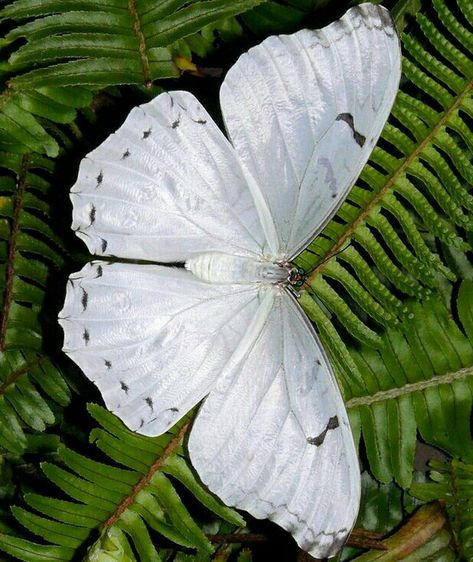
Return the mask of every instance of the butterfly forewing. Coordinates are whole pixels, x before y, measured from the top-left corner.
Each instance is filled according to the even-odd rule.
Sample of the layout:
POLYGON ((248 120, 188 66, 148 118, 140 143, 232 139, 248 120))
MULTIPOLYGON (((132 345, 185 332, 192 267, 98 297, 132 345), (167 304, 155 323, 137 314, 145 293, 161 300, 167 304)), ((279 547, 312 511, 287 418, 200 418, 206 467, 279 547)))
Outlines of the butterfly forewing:
POLYGON ((213 251, 258 258, 262 253, 265 242, 263 230, 240 164, 231 145, 196 98, 188 92, 174 92, 159 95, 149 103, 133 109, 122 126, 81 162, 78 179, 71 191, 73 206, 73 227, 93 254, 163 262, 182 262, 193 256, 213 251))
POLYGON ((303 30, 292 35, 270 37, 241 56, 228 73, 221 88, 221 105, 227 131, 248 174, 257 183, 264 199, 261 214, 269 213, 277 235, 273 251, 279 257, 294 258, 323 227, 341 204, 367 160, 382 130, 397 92, 401 70, 399 41, 391 18, 384 8, 369 3, 348 10, 343 18, 320 30, 303 30))

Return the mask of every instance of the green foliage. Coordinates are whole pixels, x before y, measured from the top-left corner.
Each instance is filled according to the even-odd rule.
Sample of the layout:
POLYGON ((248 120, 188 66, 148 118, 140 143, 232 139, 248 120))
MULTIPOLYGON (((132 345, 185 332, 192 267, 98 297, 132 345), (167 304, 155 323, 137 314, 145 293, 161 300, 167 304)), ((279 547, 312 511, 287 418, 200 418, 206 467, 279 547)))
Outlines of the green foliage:
MULTIPOLYGON (((373 474, 380 482, 389 482, 393 477, 404 489, 410 486, 414 461, 417 431, 427 443, 443 449, 453 456, 465 455, 473 460, 473 449, 469 422, 472 410, 473 372, 473 342, 471 328, 467 323, 459 325, 450 317, 450 312, 438 297, 422 304, 412 303, 409 308, 413 316, 401 330, 389 329, 382 336, 383 347, 377 351, 365 345, 351 354, 359 371, 363 373, 364 392, 353 394, 347 403, 353 427, 360 428, 373 474)), ((473 283, 465 281, 455 304, 462 318, 473 308, 473 283)))
POLYGON ((438 503, 423 506, 393 535, 383 540, 386 551, 371 550, 353 559, 359 562, 394 562, 400 560, 412 562, 429 562, 433 561, 452 562, 458 559, 451 545, 451 536, 448 530, 446 517, 438 503))
POLYGON ((473 520, 472 516, 473 506, 473 464, 468 464, 454 458, 450 463, 431 461, 430 482, 412 484, 411 493, 418 498, 424 501, 430 501, 434 499, 440 499, 446 504, 449 514, 449 519, 454 535, 457 550, 462 560, 473 560, 473 520))
POLYGON ((48 223, 50 212, 47 196, 52 162, 44 158, 7 154, 2 161, 5 170, 0 179, 0 263, 1 273, 0 282, 3 298, 0 328, 0 448, 19 455, 25 450, 27 443, 25 427, 40 431, 57 421, 50 400, 64 406, 68 403, 70 394, 60 370, 52 359, 42 349, 42 324, 41 313, 51 272, 63 266, 65 251, 61 240, 48 223))
MULTIPOLYGON (((0 254, 2 305, 0 328, 0 448, 3 453, 0 478, 0 549, 13 559, 36 561, 84 559, 91 562, 251 560, 251 549, 223 545, 214 551, 207 534, 241 532, 242 518, 223 506, 200 485, 189 466, 177 427, 157 440, 132 434, 107 411, 92 405, 90 410, 99 425, 90 434, 95 447, 80 441, 85 430, 82 399, 75 394, 74 410, 66 408, 71 396, 67 381, 80 385, 80 377, 60 357, 56 317, 63 298, 62 284, 57 296, 55 280, 75 269, 82 257, 64 233, 65 198, 69 188, 67 168, 77 169, 77 158, 99 143, 103 122, 99 108, 105 98, 110 113, 163 87, 179 88, 183 67, 204 75, 206 66, 215 66, 228 49, 240 53, 260 35, 292 31, 304 25, 316 6, 330 7, 326 0, 99 0, 15 0, 0 8, 3 25, 0 106, 0 254), (33 478, 18 476, 18 490, 14 467, 22 467, 33 478), (42 459, 42 474, 35 455, 42 459), (98 122, 91 132, 89 121, 98 122)), ((441 498, 447 502, 459 555, 471 560, 471 467, 473 452, 469 427, 472 405, 473 342, 472 193, 472 145, 473 9, 469 0, 400 0, 393 11, 403 32, 404 80, 388 126, 361 177, 337 215, 297 261, 310 273, 310 290, 299 299, 318 328, 342 386, 357 442, 363 443, 368 468, 376 480, 365 473, 360 525, 379 532, 391 532, 414 508, 404 489, 425 501, 441 498), (455 458, 450 464, 434 465, 431 484, 412 484, 417 436, 455 458)), ((434 530, 406 560, 453 560, 449 533, 444 526, 434 530)), ((391 559, 369 551, 359 560, 391 559)), ((195 89, 201 88, 205 78, 196 78, 195 89)), ((347 549, 345 559, 358 555, 347 549)))
POLYGON ((194 495, 197 500, 218 516, 236 526, 244 525, 243 519, 234 511, 221 505, 197 480, 183 454, 182 441, 189 422, 185 418, 169 432, 157 438, 148 438, 131 432, 109 412, 98 406, 91 405, 88 410, 101 426, 92 431, 90 438, 112 462, 105 463, 92 460, 65 447, 60 447, 58 453, 60 464, 43 463, 42 469, 48 479, 73 500, 57 499, 29 492, 24 498, 28 508, 12 507, 14 518, 31 532, 52 545, 47 547, 19 538, 0 534, 0 548, 22 560, 29 561, 39 560, 38 555, 50 556, 55 560, 72 560, 77 550, 89 546, 93 530, 100 530, 100 538, 93 544, 86 560, 135 560, 134 551, 138 554, 138 559, 149 562, 162 560, 152 541, 153 533, 157 532, 180 547, 195 549, 200 560, 207 560, 213 551, 211 543, 184 506, 173 483, 177 481, 194 495))
POLYGON ((178 0, 156 3, 151 0, 112 0, 98 4, 91 0, 60 1, 54 0, 18 0, 2 9, 0 15, 2 20, 29 21, 11 30, 2 41, 3 48, 19 46, 10 55, 7 66, 2 69, 8 84, 0 102, 0 145, 4 137, 7 143, 13 139, 21 144, 22 151, 46 152, 49 156, 57 156, 59 149, 58 143, 42 124, 43 119, 57 123, 70 123, 76 118, 76 109, 91 105, 91 91, 117 84, 140 84, 149 87, 155 79, 179 77, 179 70, 173 59, 173 43, 195 34, 206 26, 242 12, 260 4, 263 0, 238 0, 230 3, 223 0, 184 1, 178 0))

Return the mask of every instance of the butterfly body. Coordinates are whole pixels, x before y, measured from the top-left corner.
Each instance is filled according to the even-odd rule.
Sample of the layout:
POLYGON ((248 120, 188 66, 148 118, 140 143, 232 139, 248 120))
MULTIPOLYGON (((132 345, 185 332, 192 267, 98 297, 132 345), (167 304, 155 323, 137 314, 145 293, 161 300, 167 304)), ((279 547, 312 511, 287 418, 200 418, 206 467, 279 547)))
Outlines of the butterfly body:
POLYGON ((220 253, 206 253, 187 260, 185 264, 186 269, 190 271, 199 278, 207 282, 241 284, 254 283, 287 284, 290 272, 290 268, 285 265, 261 258, 260 260, 220 253))

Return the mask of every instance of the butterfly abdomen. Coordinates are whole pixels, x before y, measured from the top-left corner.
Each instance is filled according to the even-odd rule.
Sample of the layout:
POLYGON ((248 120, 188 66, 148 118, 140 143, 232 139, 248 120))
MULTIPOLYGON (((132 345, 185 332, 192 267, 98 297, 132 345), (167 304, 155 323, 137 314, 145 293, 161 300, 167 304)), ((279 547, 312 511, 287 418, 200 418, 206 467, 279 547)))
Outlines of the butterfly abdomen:
POLYGON ((269 283, 286 283, 289 275, 288 268, 272 262, 259 260, 215 252, 200 255, 186 261, 185 267, 195 275, 204 281, 216 283, 243 284, 256 282, 269 283))

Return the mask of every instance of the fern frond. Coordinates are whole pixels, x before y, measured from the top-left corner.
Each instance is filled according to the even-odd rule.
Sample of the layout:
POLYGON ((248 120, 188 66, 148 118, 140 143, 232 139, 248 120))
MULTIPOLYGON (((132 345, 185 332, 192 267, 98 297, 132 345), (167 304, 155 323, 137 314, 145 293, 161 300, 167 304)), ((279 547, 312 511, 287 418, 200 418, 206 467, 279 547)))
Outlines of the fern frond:
POLYGON ((19 555, 23 548, 39 554, 46 548, 54 548, 55 560, 71 560, 79 549, 83 552, 85 548, 93 545, 90 556, 96 556, 110 544, 125 553, 135 550, 143 561, 160 560, 155 544, 155 533, 159 534, 180 547, 196 549, 198 556, 206 557, 213 551, 213 547, 199 526, 186 509, 173 484, 175 480, 190 491, 199 502, 219 517, 237 526, 245 525, 243 519, 234 511, 220 504, 196 479, 183 455, 182 440, 190 423, 184 419, 168 433, 157 438, 144 437, 130 431, 112 414, 98 406, 91 405, 88 410, 102 426, 92 431, 90 438, 112 462, 108 464, 92 460, 65 447, 60 447, 58 453, 61 465, 45 463, 41 466, 48 479, 73 500, 56 499, 32 493, 25 494, 25 501, 28 507, 12 507, 13 516, 28 530, 53 546, 47 546, 0 534, 0 549, 24 560, 30 560, 29 554, 19 555), (100 540, 94 544, 94 530, 100 530, 100 540))
POLYGON ((101 11, 95 2, 84 0, 61 4, 48 0, 32 2, 28 0, 18 0, 5 8, 0 15, 3 19, 10 18, 16 21, 32 17, 36 19, 12 30, 6 37, 5 41, 13 41, 21 37, 28 41, 10 56, 10 63, 14 72, 29 68, 33 65, 41 67, 25 71, 10 80, 10 87, 30 89, 45 86, 60 86, 77 85, 103 87, 114 84, 140 84, 149 85, 157 78, 179 77, 179 71, 173 62, 170 46, 177 41, 195 33, 205 26, 224 18, 238 14, 256 6, 265 0, 240 0, 230 3, 221 0, 181 1, 157 3, 147 0, 117 0, 106 4, 107 11, 101 11))
POLYGON ((0 96, 0 148, 4 144, 8 151, 13 140, 23 153, 43 153, 56 158, 60 146, 48 130, 49 121, 56 124, 71 124, 76 118, 76 110, 90 105, 93 91, 115 84, 139 84, 148 87, 158 78, 178 77, 180 73, 172 58, 178 53, 176 42, 194 34, 206 26, 215 26, 221 20, 253 8, 265 0, 240 0, 230 3, 223 0, 202 0, 155 3, 150 0, 116 0, 101 6, 90 0, 58 3, 52 0, 18 0, 0 10, 0 20, 17 23, 27 21, 13 28, 2 40, 2 48, 19 45, 1 70, 7 86, 0 96))
MULTIPOLYGON (((412 480, 417 433, 428 443, 444 450, 453 456, 472 458, 473 445, 469 422, 473 407, 473 294, 473 281, 464 280, 452 308, 458 311, 460 325, 456 323, 439 296, 422 303, 411 302, 408 306, 410 318, 401 329, 393 327, 384 332, 380 348, 376 350, 367 345, 351 350, 346 365, 354 364, 354 373, 363 373, 362 377, 339 377, 344 392, 354 434, 363 438, 372 473, 381 482, 387 483, 394 479, 402 488, 409 488, 412 480)), ((338 375, 340 362, 335 364, 338 375)))
MULTIPOLYGON (((389 121, 369 162, 335 218, 300 257, 298 263, 307 271, 311 271, 308 281, 310 295, 327 313, 338 329, 366 345, 379 346, 378 334, 392 324, 393 316, 399 320, 405 319, 404 301, 409 297, 424 299, 437 289, 441 278, 454 281, 455 275, 438 251, 438 244, 464 252, 468 250, 473 224, 471 217, 473 198, 469 191, 473 182, 473 167, 471 163, 472 137, 469 124, 473 111, 472 87, 473 83, 473 32, 449 10, 446 0, 434 0, 439 19, 418 12, 416 27, 402 35, 404 56, 403 68, 406 81, 402 84, 389 121)), ((469 10, 466 2, 459 2, 459 10, 469 10)), ((339 338, 337 347, 339 352, 343 346, 339 338)))
POLYGON ((3 449, 16 454, 21 454, 27 445, 25 428, 41 431, 56 421, 50 403, 50 399, 63 406, 69 402, 69 390, 59 369, 42 350, 42 329, 40 315, 50 271, 64 263, 64 250, 61 240, 48 224, 49 207, 44 198, 44 192, 49 186, 43 175, 49 173, 50 162, 41 158, 34 160, 26 156, 6 155, 4 162, 16 175, 5 173, 0 179, 0 225, 0 259, 2 302, 0 329, 0 445, 3 449))
POLYGON ((432 501, 432 499, 439 499, 445 502, 448 510, 450 523, 454 535, 456 547, 461 560, 471 560, 473 556, 473 521, 471 515, 473 508, 473 465, 465 463, 457 459, 453 459, 450 463, 435 461, 430 461, 430 481, 425 483, 414 483, 410 491, 414 496, 424 501, 432 501))
POLYGON ((269 34, 294 32, 304 19, 316 9, 318 2, 311 0, 267 0, 244 12, 238 17, 228 17, 206 26, 199 32, 179 40, 173 45, 173 51, 190 60, 194 54, 200 57, 205 57, 216 51, 215 42, 216 36, 225 42, 240 41, 245 38, 245 31, 249 30, 252 34, 263 37, 269 34))

